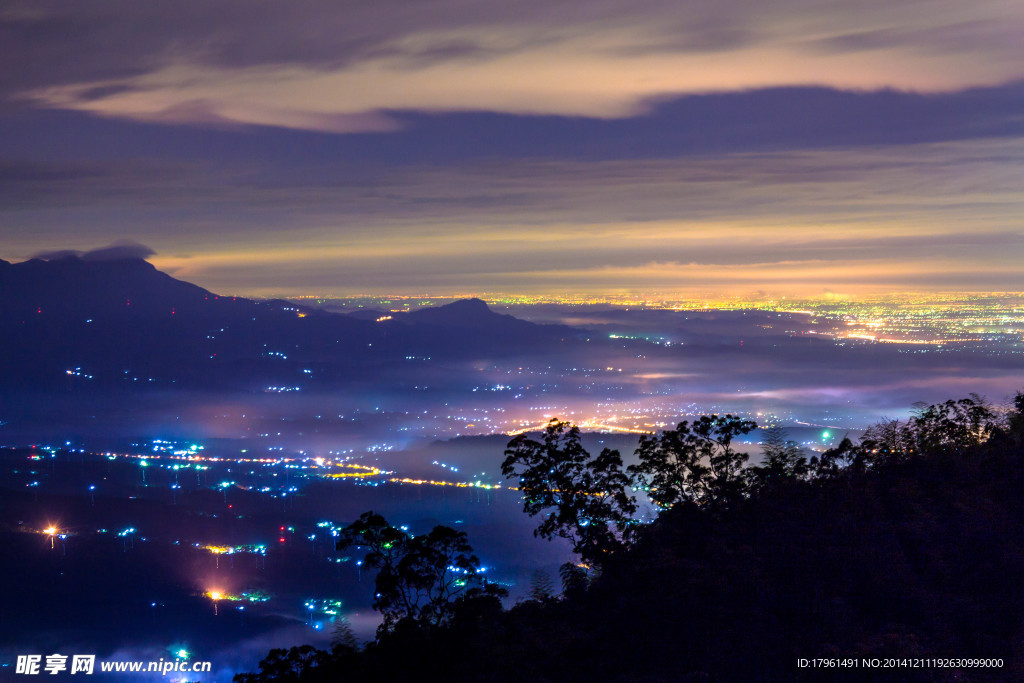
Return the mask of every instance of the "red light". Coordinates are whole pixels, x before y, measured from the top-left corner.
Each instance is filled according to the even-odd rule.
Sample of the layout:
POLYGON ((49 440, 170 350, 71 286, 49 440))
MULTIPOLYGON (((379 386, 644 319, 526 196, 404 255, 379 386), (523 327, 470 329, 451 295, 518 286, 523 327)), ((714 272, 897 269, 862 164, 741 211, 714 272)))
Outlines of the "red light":
POLYGON ((284 543, 286 539, 284 537, 280 537, 282 538, 279 538, 279 542, 284 543))
POLYGON ((281 526, 280 529, 281 532, 284 532, 285 531, 285 527, 283 526, 281 526))

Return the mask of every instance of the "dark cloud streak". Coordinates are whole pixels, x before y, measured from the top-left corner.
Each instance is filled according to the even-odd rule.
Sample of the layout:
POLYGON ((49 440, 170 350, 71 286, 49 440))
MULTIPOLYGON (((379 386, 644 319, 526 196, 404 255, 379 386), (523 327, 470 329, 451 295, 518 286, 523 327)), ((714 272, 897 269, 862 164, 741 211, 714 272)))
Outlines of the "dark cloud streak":
POLYGON ((84 261, 95 262, 100 262, 130 259, 145 259, 156 255, 156 251, 142 244, 129 240, 119 240, 109 245, 88 251, 62 250, 38 253, 31 258, 49 261, 72 257, 80 258, 84 261))
POLYGON ((894 145, 1019 136, 1024 129, 1024 83, 1020 82, 933 96, 892 91, 857 93, 824 88, 777 88, 726 94, 694 95, 652 103, 648 115, 609 121, 576 117, 507 115, 484 113, 428 114, 392 111, 389 115, 398 128, 394 132, 341 135, 252 127, 237 131, 211 130, 100 120, 78 113, 23 113, 7 115, 0 139, 0 153, 9 158, 38 155, 41 150, 59 150, 63 158, 88 157, 188 156, 228 161, 259 160, 306 166, 322 163, 453 164, 482 159, 659 159, 793 149, 894 145))

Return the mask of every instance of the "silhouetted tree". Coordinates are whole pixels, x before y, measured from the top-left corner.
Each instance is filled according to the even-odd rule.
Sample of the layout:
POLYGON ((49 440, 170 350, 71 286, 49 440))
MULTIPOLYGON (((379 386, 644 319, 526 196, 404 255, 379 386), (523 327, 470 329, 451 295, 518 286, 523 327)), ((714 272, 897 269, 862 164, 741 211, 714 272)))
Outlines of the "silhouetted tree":
MULTIPOLYGON (((235 678, 240 683, 412 680, 560 681, 564 680, 653 681, 812 681, 817 674, 795 668, 795 661, 809 652, 852 658, 928 658, 979 650, 1006 658, 1000 668, 922 672, 912 680, 1024 680, 1021 652, 1024 587, 1015 578, 1024 574, 1023 441, 1024 395, 1020 395, 1004 421, 993 419, 988 437, 970 427, 969 408, 958 402, 969 429, 950 428, 936 451, 918 449, 914 420, 882 422, 859 446, 848 438, 811 461, 813 475, 754 491, 740 503, 719 508, 679 503, 635 535, 628 549, 600 567, 598 577, 587 567, 570 563, 560 569, 564 594, 560 601, 525 601, 505 613, 477 587, 456 598, 450 619, 436 628, 421 628, 406 619, 402 630, 355 652, 338 646, 328 655, 309 648, 273 651, 257 673, 235 678), (912 449, 898 441, 912 435, 912 449)), ((382 538, 380 556, 389 553, 386 521, 367 519, 365 525, 382 538)), ((936 423, 962 420, 947 402, 930 411, 936 423)), ((783 438, 780 471, 788 470, 783 438)), ((780 444, 769 438, 768 453, 780 444)))
POLYGON ((993 434, 990 440, 1002 447, 1020 450, 1024 445, 1024 392, 1018 392, 1005 410, 1005 419, 993 430, 993 434))
POLYGON ((524 511, 532 516, 545 513, 534 535, 549 539, 558 536, 568 539, 585 562, 601 562, 624 547, 636 505, 635 498, 628 490, 630 480, 624 469, 620 454, 616 450, 604 449, 593 459, 581 443, 579 427, 553 419, 545 429, 542 441, 531 440, 525 433, 511 439, 506 450, 502 470, 505 477, 519 479, 524 499, 524 511))
POLYGON ((803 479, 807 476, 809 469, 807 460, 798 444, 786 438, 786 430, 779 426, 773 426, 764 430, 762 445, 763 460, 760 465, 747 468, 746 473, 747 482, 752 494, 785 482, 803 479))
POLYGON ((358 641, 350 624, 344 615, 338 614, 332 627, 331 642, 332 647, 341 646, 354 650, 358 648, 358 641))
POLYGON ((342 537, 338 544, 339 550, 351 546, 365 547, 369 551, 364 559, 365 566, 376 569, 374 607, 385 617, 377 635, 384 635, 400 627, 429 628, 447 623, 454 613, 456 601, 468 595, 474 598, 489 597, 496 600, 505 594, 504 589, 492 584, 486 584, 479 572, 479 560, 472 552, 465 533, 438 524, 427 534, 414 536, 392 526, 380 515, 369 511, 342 531, 342 537))
POLYGON ((1001 421, 992 406, 982 397, 974 393, 966 398, 930 405, 916 404, 913 416, 905 421, 893 419, 880 421, 866 430, 858 445, 846 438, 836 447, 810 460, 811 477, 828 479, 844 472, 856 474, 882 466, 906 461, 920 456, 931 457, 954 454, 961 454, 977 449, 994 435, 1007 434, 1015 414, 1012 410, 1005 421, 1001 421))
POLYGON ((551 580, 547 573, 541 570, 535 570, 532 575, 531 580, 531 586, 529 594, 530 599, 540 602, 545 602, 554 598, 554 588, 551 580))
POLYGON ((502 598, 507 597, 508 593, 505 589, 493 583, 486 583, 482 585, 474 586, 452 603, 452 607, 450 624, 457 629, 471 629, 487 623, 492 623, 497 620, 503 611, 502 598))
POLYGON ((1007 422, 1007 431, 1016 438, 1019 444, 1024 438, 1024 392, 1018 392, 1015 396, 1013 402, 1014 409, 1010 413, 1007 422))
POLYGON ((317 649, 310 645, 302 645, 286 650, 282 648, 272 649, 264 660, 259 663, 259 672, 236 674, 232 680, 236 683, 285 683, 302 680, 307 681, 316 679, 318 671, 332 661, 331 653, 317 649))
POLYGON ((996 416, 990 403, 977 394, 972 393, 969 397, 958 400, 948 400, 943 403, 929 406, 918 410, 911 423, 918 450, 937 455, 958 452, 978 445, 986 440, 993 432, 996 427, 996 416))
POLYGON ((879 422, 867 429, 861 439, 860 448, 867 464, 872 465, 905 461, 919 452, 918 438, 911 422, 904 422, 894 419, 887 419, 879 422))
POLYGON ((586 568, 582 567, 570 562, 561 565, 559 571, 563 594, 567 597, 571 597, 576 596, 586 590, 589 582, 586 568))
POLYGON ((849 469, 863 471, 865 461, 863 455, 863 450, 848 437, 844 437, 838 445, 825 451, 819 456, 812 456, 809 462, 809 471, 812 479, 825 480, 834 478, 849 469))
POLYGON ((636 452, 640 462, 628 468, 636 483, 647 491, 652 501, 664 508, 670 508, 683 501, 699 505, 723 505, 742 496, 746 487, 740 471, 749 456, 733 449, 732 442, 735 437, 749 432, 757 427, 755 422, 728 414, 703 416, 691 423, 686 421, 679 423, 676 429, 664 431, 658 436, 644 435, 636 452))

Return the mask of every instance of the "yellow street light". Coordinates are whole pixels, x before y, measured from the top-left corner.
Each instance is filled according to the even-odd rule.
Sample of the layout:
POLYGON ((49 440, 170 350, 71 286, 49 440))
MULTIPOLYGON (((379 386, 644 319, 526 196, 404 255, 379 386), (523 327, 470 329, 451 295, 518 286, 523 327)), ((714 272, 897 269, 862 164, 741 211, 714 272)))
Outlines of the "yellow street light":
POLYGON ((219 615, 218 614, 218 603, 223 597, 223 593, 218 590, 212 590, 207 593, 208 597, 214 602, 215 616, 219 615))

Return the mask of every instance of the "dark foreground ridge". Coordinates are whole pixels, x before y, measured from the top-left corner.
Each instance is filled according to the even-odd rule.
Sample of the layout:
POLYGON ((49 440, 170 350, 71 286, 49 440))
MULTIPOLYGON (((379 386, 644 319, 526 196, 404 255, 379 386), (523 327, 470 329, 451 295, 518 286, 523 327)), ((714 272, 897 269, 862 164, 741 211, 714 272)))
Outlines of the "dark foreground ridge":
POLYGON ((1018 395, 1014 408, 995 426, 981 403, 970 399, 933 406, 908 422, 877 425, 859 446, 848 442, 808 462, 806 470, 772 478, 770 466, 754 475, 759 484, 725 506, 682 501, 641 530, 632 546, 601 563, 603 571, 586 585, 570 572, 561 598, 536 585, 532 599, 503 612, 494 600, 464 601, 444 627, 393 628, 360 650, 344 632, 331 653, 306 647, 272 651, 258 673, 237 676, 238 683, 409 680, 493 681, 757 681, 846 680, 998 681, 1024 679, 1024 583, 1024 396, 1018 395), (1001 658, 1000 668, 944 667, 865 669, 865 659, 1001 658), (856 662, 856 670, 822 672, 798 667, 798 659, 841 658, 856 662))

